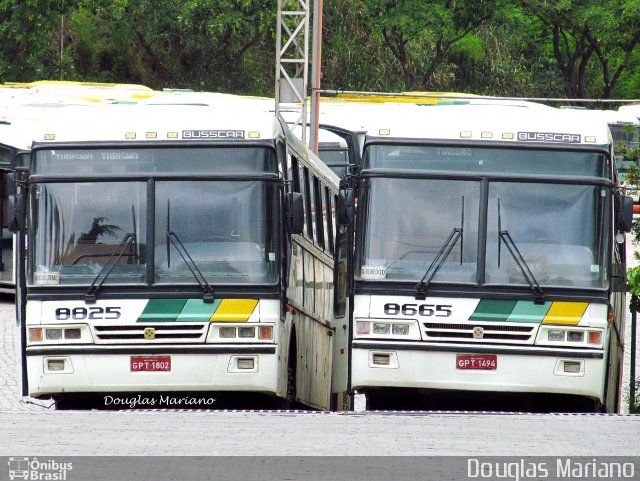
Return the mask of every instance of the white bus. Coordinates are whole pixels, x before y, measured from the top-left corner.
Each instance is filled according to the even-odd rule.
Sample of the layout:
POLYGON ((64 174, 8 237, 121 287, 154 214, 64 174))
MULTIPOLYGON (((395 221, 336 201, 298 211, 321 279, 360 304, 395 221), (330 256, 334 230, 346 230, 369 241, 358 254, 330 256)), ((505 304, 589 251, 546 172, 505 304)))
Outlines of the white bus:
POLYGON ((0 86, 0 103, 2 107, 0 111, 0 292, 11 294, 15 293, 16 275, 14 268, 15 244, 15 236, 8 228, 7 208, 8 194, 6 188, 6 177, 15 171, 22 157, 18 153, 26 149, 30 143, 29 132, 36 128, 39 123, 47 118, 60 118, 62 109, 71 106, 76 106, 85 102, 77 99, 73 99, 62 96, 39 93, 27 87, 14 87, 0 86))
POLYGON ((27 259, 24 275, 20 276, 18 313, 22 332, 23 395, 57 400, 59 408, 92 399, 97 407, 120 395, 156 396, 156 406, 178 394, 224 392, 263 393, 320 409, 343 408, 347 379, 348 318, 337 319, 332 315, 337 177, 288 131, 283 121, 266 112, 229 103, 228 108, 185 106, 112 106, 78 110, 77 117, 51 123, 34 135, 26 178, 12 197, 11 223, 19 232, 18 250, 27 259))
POLYGON ((353 300, 350 386, 357 394, 355 403, 362 408, 376 407, 376 399, 410 390, 435 394, 453 391, 507 393, 549 393, 576 400, 576 407, 618 410, 625 311, 625 233, 630 229, 632 201, 618 190, 611 136, 605 122, 589 121, 578 113, 546 107, 475 105, 427 107, 421 106, 379 106, 379 114, 367 117, 362 162, 353 188, 341 190, 338 212, 339 224, 353 228, 355 249, 348 289, 353 300))

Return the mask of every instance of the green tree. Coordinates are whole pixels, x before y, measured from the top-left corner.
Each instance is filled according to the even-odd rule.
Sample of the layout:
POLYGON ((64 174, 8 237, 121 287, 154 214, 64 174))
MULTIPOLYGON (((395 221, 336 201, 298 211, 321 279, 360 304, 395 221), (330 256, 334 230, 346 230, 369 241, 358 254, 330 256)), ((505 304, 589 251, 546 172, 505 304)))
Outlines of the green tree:
POLYGON ((403 73, 405 88, 410 91, 417 87, 428 90, 439 83, 436 77, 440 68, 449 60, 453 47, 462 43, 466 38, 469 46, 470 36, 492 17, 499 6, 499 0, 483 0, 475 2, 464 2, 452 0, 365 0, 369 18, 373 31, 380 33, 384 43, 399 63, 403 73))
POLYGON ((635 0, 560 0, 551 2, 544 0, 524 0, 522 4, 545 24, 552 45, 555 59, 564 79, 566 95, 570 98, 584 98, 588 96, 610 98, 613 91, 628 67, 640 42, 640 4, 635 0))
POLYGON ((30 81, 36 78, 62 78, 69 67, 61 57, 60 44, 62 29, 62 16, 75 6, 71 0, 0 0, 0 81, 30 81))

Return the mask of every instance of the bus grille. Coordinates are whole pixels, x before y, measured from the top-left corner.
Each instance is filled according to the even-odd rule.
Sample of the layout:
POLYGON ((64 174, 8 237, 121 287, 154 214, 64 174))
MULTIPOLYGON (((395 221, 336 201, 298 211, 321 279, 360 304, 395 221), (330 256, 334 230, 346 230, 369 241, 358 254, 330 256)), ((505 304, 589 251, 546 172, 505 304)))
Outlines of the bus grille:
POLYGON ((486 343, 517 344, 533 344, 535 340, 538 324, 527 324, 519 323, 515 324, 478 322, 452 323, 423 322, 423 328, 424 339, 428 341, 453 342, 486 343))
POLYGON ((96 343, 171 343, 204 342, 207 332, 207 324, 157 324, 149 325, 145 324, 135 325, 98 325, 94 327, 96 336, 96 343), (145 333, 148 328, 152 328, 154 330, 152 339, 145 338, 145 333))

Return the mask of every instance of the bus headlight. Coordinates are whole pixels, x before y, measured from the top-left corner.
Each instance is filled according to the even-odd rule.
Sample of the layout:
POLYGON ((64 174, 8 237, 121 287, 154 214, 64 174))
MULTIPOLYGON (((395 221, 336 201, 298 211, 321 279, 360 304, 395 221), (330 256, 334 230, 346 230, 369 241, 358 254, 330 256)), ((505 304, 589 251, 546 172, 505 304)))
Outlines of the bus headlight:
POLYGON ((94 343, 88 325, 57 326, 35 327, 28 328, 28 340, 29 344, 58 344, 81 343, 94 343))
POLYGON ((239 325, 221 325, 212 323, 207 334, 206 342, 221 343, 234 343, 241 342, 245 343, 259 341, 275 342, 276 333, 276 328, 271 324, 239 325))
POLYGON ((388 323, 384 323, 376 322, 374 323, 373 324, 373 333, 377 335, 388 335, 391 331, 391 325, 388 323))
POLYGON ((563 346, 597 348, 601 348, 603 341, 603 329, 594 329, 574 327, 568 328, 562 328, 554 326, 550 327, 543 326, 539 331, 536 342, 537 345, 545 345, 558 347, 563 346))
POLYGON ((565 341, 565 331, 557 330, 549 330, 548 333, 548 340, 550 341, 557 342, 561 342, 565 341))
POLYGON ((404 324, 397 323, 399 324, 393 324, 392 327, 392 331, 394 335, 408 335, 409 333, 409 324, 404 324))
POLYGON ((372 319, 368 320, 364 319, 356 319, 354 337, 357 338, 380 338, 384 339, 391 338, 411 340, 420 340, 420 333, 417 321, 409 320, 392 320, 372 319))

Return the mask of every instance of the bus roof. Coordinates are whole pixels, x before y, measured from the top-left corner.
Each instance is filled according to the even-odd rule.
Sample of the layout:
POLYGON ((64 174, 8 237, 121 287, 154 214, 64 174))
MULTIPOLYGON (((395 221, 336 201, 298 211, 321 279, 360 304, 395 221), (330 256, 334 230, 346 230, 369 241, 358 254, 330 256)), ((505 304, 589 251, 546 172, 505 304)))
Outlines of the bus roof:
MULTIPOLYGON (((368 137, 417 139, 515 142, 519 141, 554 144, 587 144, 608 145, 610 141, 610 132, 605 120, 582 115, 577 111, 562 110, 537 104, 531 108, 525 105, 471 103, 464 105, 444 105, 432 107, 406 104, 382 104, 376 109, 370 109, 365 115, 350 108, 345 110, 342 119, 332 115, 336 122, 340 122, 348 128, 350 123, 367 133, 368 137)), ((326 115, 321 122, 328 123, 330 118, 326 115)))
POLYGON ((216 108, 180 105, 147 106, 135 105, 104 105, 93 108, 65 109, 65 121, 50 123, 47 131, 42 133, 41 138, 34 138, 35 141, 78 142, 96 141, 157 140, 176 140, 180 139, 203 140, 217 140, 272 139, 282 130, 272 114, 253 109, 250 113, 243 109, 228 109, 222 112, 216 108))

